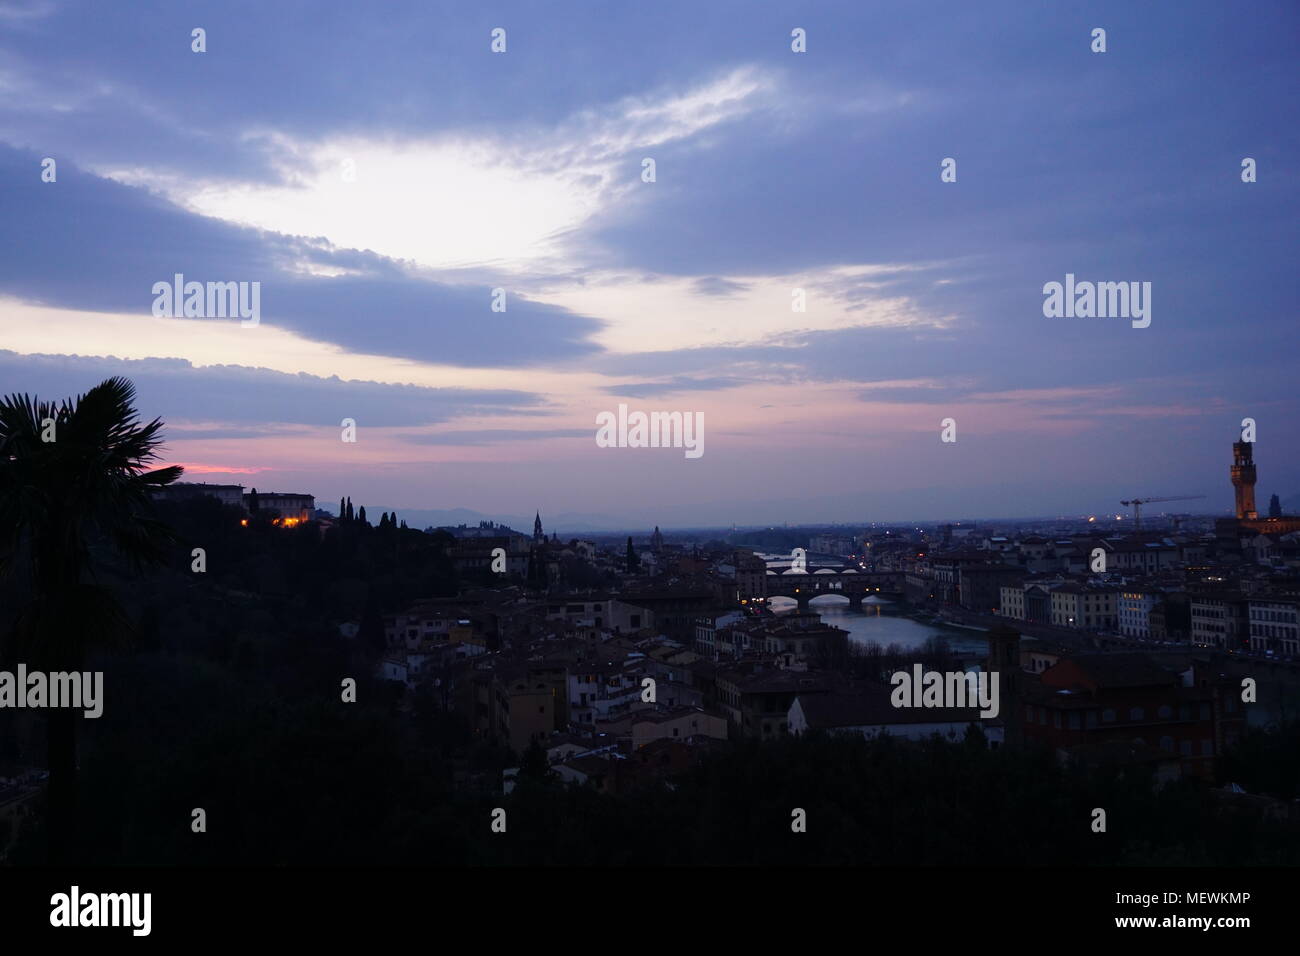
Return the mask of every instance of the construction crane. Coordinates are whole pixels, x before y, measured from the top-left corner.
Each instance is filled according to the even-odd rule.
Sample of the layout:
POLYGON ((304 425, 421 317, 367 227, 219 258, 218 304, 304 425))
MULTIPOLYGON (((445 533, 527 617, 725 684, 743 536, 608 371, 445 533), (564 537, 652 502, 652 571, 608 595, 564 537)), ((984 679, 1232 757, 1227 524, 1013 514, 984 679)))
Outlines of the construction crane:
POLYGON ((1137 498, 1121 501, 1122 506, 1132 506, 1134 514, 1134 532, 1140 531, 1141 509, 1142 504, 1200 499, 1206 497, 1203 495, 1195 495, 1191 496, 1176 496, 1137 498))

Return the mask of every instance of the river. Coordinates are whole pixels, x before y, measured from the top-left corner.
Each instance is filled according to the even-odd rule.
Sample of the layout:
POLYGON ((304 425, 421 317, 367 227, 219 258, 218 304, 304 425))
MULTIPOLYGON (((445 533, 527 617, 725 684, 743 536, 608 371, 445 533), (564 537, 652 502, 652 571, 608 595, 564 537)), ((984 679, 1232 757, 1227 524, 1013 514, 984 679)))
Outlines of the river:
MULTIPOLYGON (((978 631, 922 623, 900 613, 897 605, 891 602, 878 602, 874 599, 865 600, 860 609, 852 607, 846 599, 831 596, 817 599, 809 606, 828 624, 848 631, 852 640, 863 643, 875 643, 885 647, 894 643, 905 649, 920 648, 931 636, 942 636, 957 654, 984 654, 987 650, 987 644, 978 631)), ((797 608, 797 604, 793 599, 776 597, 769 602, 769 607, 778 615, 797 608)))

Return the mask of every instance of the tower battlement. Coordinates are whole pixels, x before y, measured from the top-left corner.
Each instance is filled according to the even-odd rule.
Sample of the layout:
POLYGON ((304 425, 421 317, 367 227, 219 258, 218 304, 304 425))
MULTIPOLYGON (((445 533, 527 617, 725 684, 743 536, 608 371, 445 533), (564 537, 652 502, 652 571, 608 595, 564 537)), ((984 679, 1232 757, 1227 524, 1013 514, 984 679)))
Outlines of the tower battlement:
POLYGON ((1253 460, 1253 443, 1240 441, 1233 444, 1234 459, 1230 470, 1231 480, 1235 490, 1236 516, 1239 520, 1257 518, 1255 499, 1256 470, 1253 460))

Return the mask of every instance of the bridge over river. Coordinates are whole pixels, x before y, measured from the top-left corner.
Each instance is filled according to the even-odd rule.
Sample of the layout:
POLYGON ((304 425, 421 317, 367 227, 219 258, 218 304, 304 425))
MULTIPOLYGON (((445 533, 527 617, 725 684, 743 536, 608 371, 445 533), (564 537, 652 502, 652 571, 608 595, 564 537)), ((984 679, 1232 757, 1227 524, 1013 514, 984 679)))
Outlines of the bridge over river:
POLYGON ((847 567, 842 569, 824 568, 808 571, 789 570, 785 571, 769 569, 766 576, 766 597, 784 596, 796 600, 801 608, 806 606, 815 598, 830 595, 846 597, 852 606, 860 606, 864 599, 873 596, 884 600, 901 601, 904 594, 904 573, 900 571, 865 571, 857 567, 847 567))

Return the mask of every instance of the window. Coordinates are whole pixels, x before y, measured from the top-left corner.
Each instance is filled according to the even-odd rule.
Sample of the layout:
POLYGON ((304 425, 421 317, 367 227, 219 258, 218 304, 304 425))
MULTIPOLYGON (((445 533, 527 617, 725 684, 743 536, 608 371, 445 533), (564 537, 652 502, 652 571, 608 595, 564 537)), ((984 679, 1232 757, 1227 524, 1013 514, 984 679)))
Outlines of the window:
POLYGON ((1189 740, 1185 740, 1180 742, 1179 750, 1181 755, 1187 757, 1191 757, 1193 754, 1193 743, 1189 740))
POLYGON ((1172 738, 1167 736, 1161 738, 1159 743, 1160 749, 1170 752, 1174 752, 1174 742, 1172 738))
POLYGON ((1135 707, 1130 709, 1129 717, 1130 721, 1141 721, 1145 719, 1145 710, 1141 707, 1135 707))
POLYGON ((1114 722, 1116 719, 1116 712, 1112 709, 1105 709, 1102 713, 1102 722, 1114 722))
POLYGON ((1159 719, 1169 719, 1172 715, 1172 708, 1168 705, 1160 705, 1158 712, 1159 719))
POLYGON ((1214 755, 1214 747, 1213 740, 1209 738, 1206 738, 1201 741, 1201 756, 1210 757, 1214 755))

